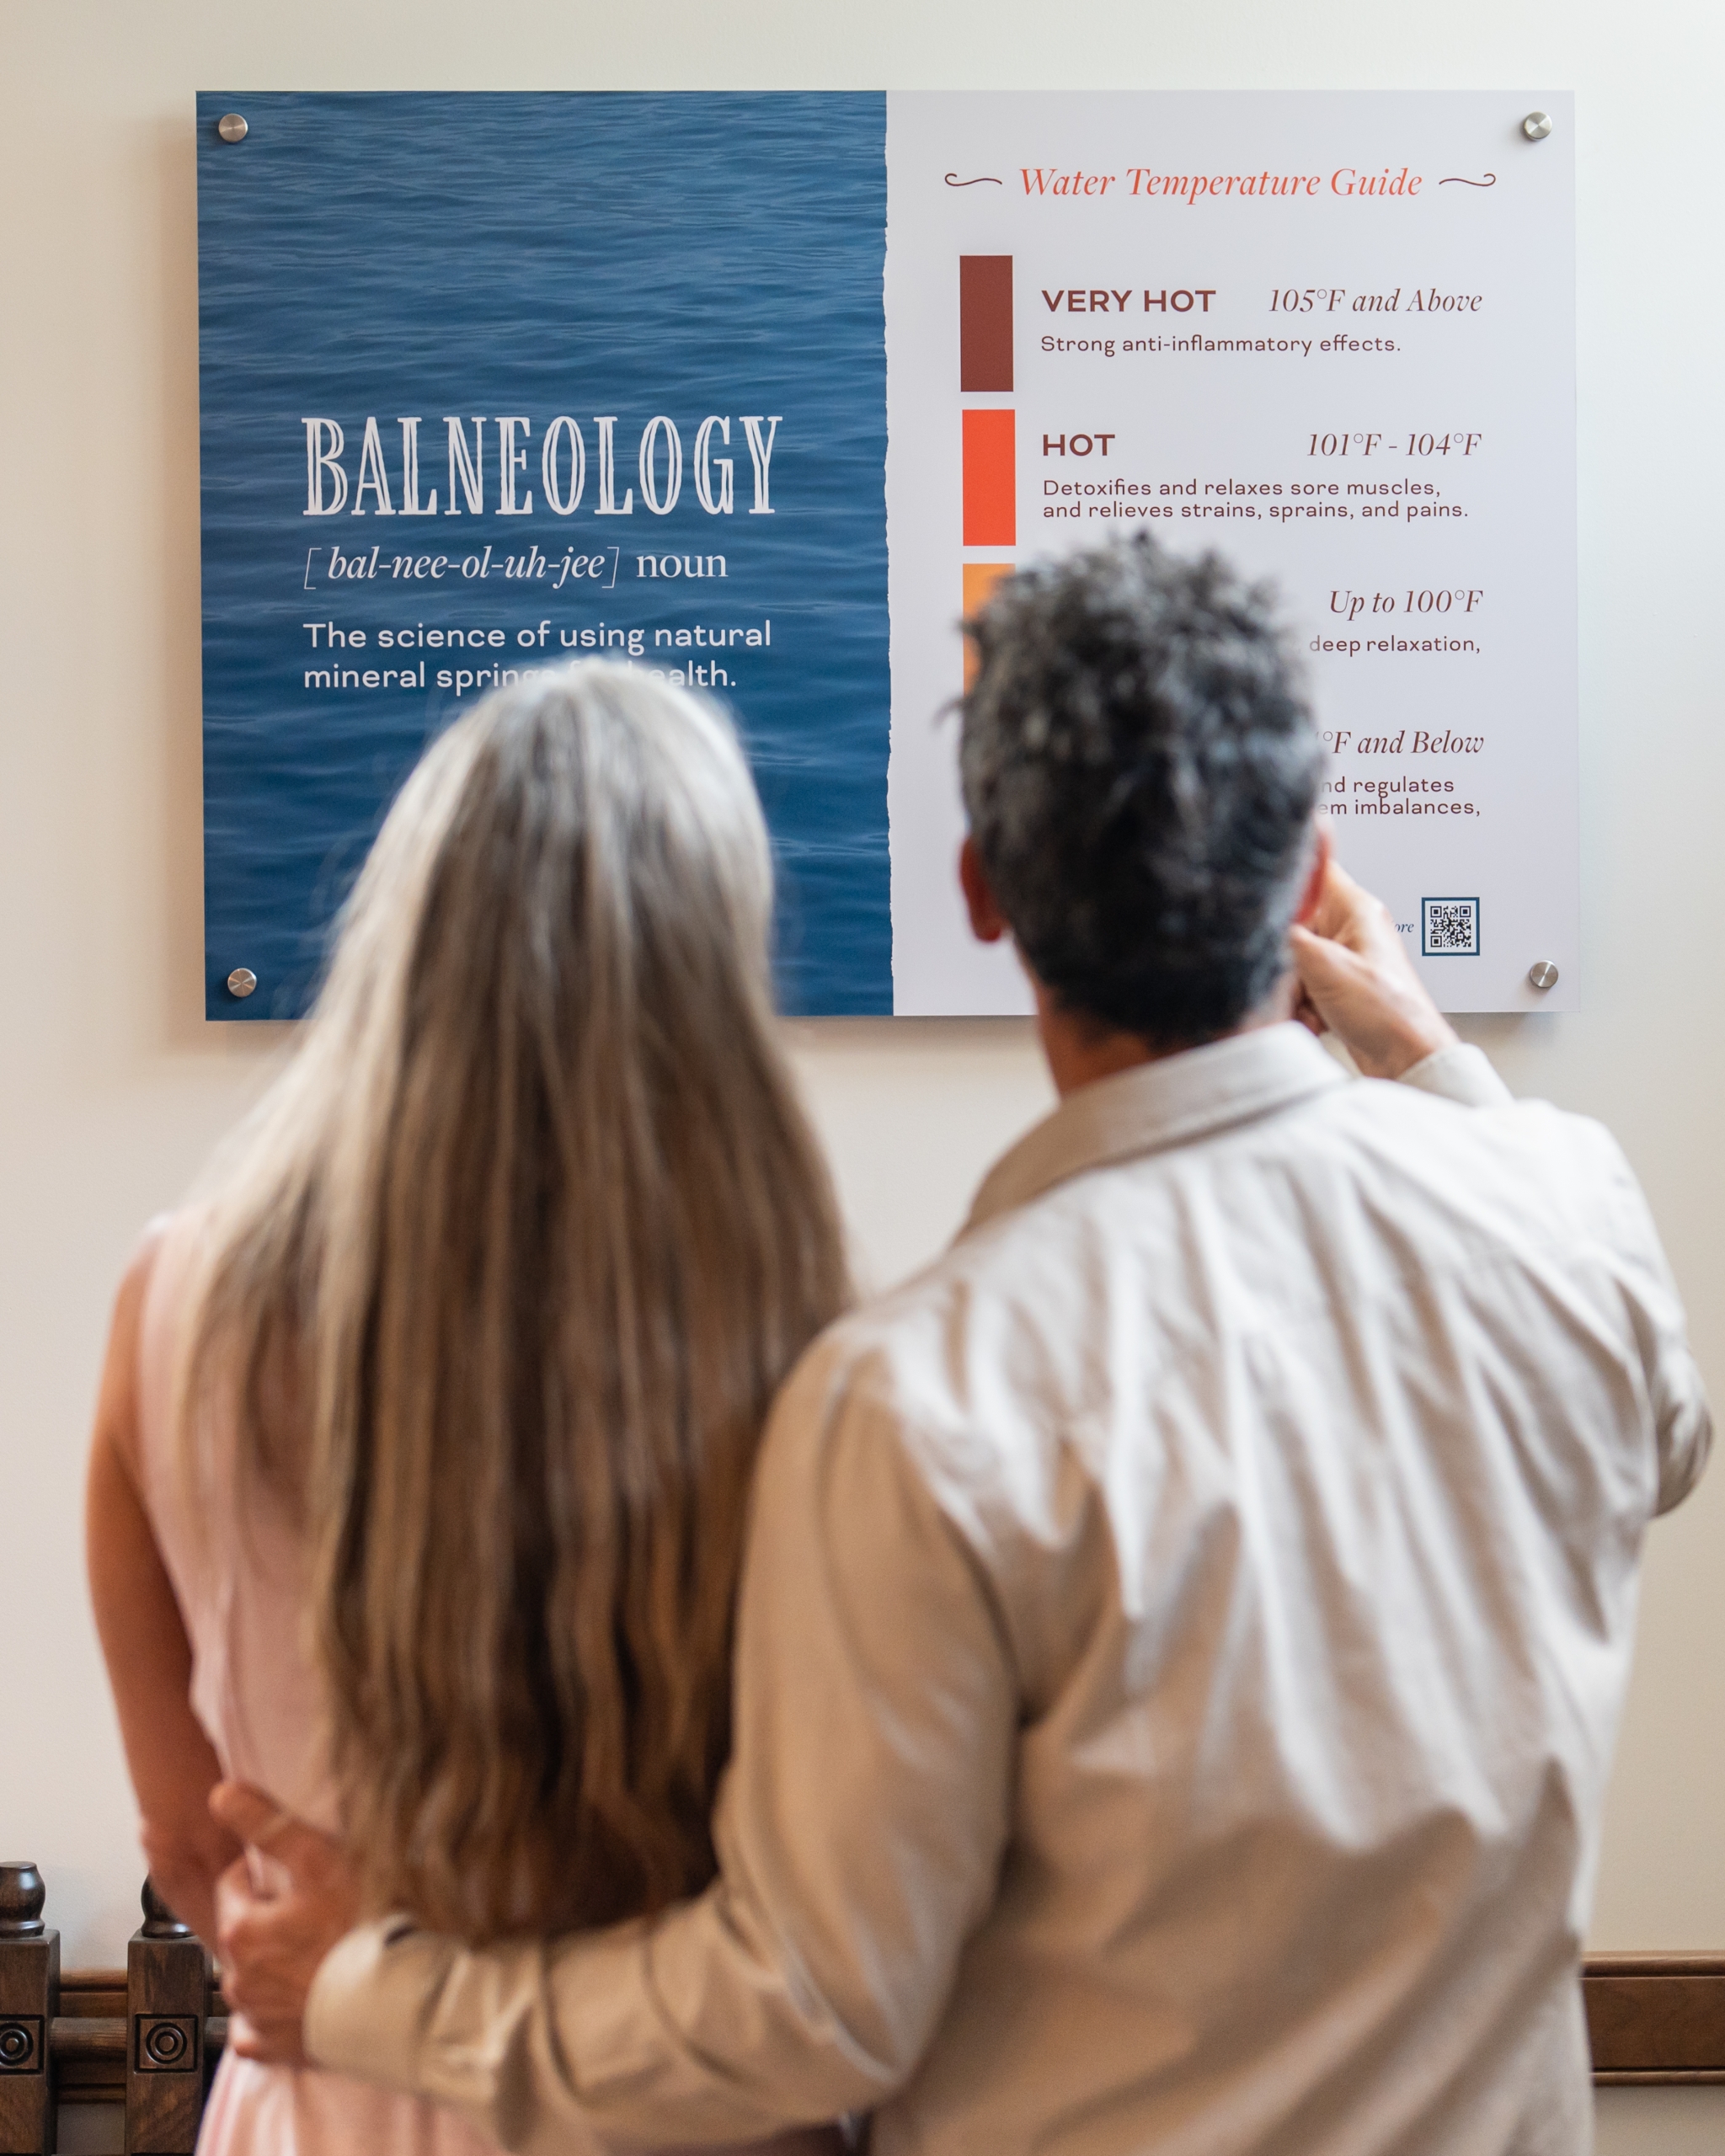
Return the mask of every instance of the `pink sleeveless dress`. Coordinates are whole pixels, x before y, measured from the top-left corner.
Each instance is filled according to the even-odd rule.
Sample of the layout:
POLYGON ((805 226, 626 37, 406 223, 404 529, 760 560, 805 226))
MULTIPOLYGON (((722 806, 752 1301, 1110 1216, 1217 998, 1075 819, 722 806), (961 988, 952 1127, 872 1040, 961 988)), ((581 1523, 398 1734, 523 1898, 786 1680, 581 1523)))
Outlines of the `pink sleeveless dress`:
MULTIPOLYGON (((304 1555, 289 1522, 268 1501, 250 1503, 240 1517, 223 1431, 214 1433, 212 1487, 203 1518, 195 1528, 170 1428, 171 1391, 181 1297, 197 1234, 196 1216, 179 1215, 168 1226, 152 1272, 144 1308, 140 1349, 140 1452, 144 1502, 179 1603, 193 1652, 192 1705, 228 1776, 254 1783, 286 1808, 328 1832, 338 1824, 327 1767, 320 1685, 306 1650, 304 1555)), ((199 2142, 200 2156, 487 2156, 492 2146, 451 2111, 330 2073, 259 2064, 227 2052, 219 2065, 199 2142)))
MULTIPOLYGON (((339 1825, 327 1760, 322 1689, 307 1650, 305 1555, 288 1519, 264 1497, 248 1503, 242 1518, 233 1487, 231 1433, 214 1431, 212 1488, 203 1518, 195 1528, 170 1428, 174 1362, 184 1286, 196 1246, 197 1216, 182 1214, 168 1224, 146 1294, 140 1348, 140 1451, 144 1503, 177 1597, 193 1652, 192 1705, 228 1777, 252 1782, 286 1808, 328 1833, 339 1825)), ((334 2073, 259 2064, 227 2052, 218 2068, 199 2141, 199 2156, 494 2156, 494 2146, 451 2110, 334 2073)), ((787 2135, 760 2147, 778 2156, 819 2156, 839 2145, 827 2130, 787 2135)), ((568 2156, 606 2156, 598 2139, 571 2137, 568 2156)))

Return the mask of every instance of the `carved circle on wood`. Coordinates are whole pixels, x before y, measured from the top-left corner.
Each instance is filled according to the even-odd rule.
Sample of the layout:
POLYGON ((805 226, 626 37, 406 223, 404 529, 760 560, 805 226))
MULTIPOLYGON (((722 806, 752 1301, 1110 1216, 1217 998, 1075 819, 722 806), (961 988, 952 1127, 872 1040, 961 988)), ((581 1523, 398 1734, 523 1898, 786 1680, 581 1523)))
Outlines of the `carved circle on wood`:
POLYGON ((36 2040, 34 2025, 22 2021, 0 2022, 0 2072, 20 2072, 35 2070, 36 2040))
POLYGON ((190 2047, 186 2031, 176 2022, 169 2019, 145 2025, 142 2038, 142 2048, 148 2062, 158 2068, 171 2069, 179 2067, 185 2062, 190 2047))

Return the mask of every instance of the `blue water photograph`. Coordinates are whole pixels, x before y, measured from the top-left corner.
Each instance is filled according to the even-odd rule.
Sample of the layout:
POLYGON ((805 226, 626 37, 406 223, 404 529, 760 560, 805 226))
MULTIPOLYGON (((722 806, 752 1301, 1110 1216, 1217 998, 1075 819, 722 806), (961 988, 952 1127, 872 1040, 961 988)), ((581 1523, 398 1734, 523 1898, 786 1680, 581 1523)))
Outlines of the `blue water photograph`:
POLYGON ((768 817, 779 879, 777 958, 782 1005, 792 1014, 882 1014, 892 1009, 886 784, 889 702, 885 524, 884 98, 878 93, 252 94, 232 90, 198 99, 206 1014, 217 1020, 296 1017, 314 994, 334 918, 396 789, 432 737, 509 675, 601 653, 715 695, 740 727, 768 817), (259 983, 243 1000, 227 984, 238 968, 259 983), (238 141, 219 131, 227 113, 246 120, 238 141))

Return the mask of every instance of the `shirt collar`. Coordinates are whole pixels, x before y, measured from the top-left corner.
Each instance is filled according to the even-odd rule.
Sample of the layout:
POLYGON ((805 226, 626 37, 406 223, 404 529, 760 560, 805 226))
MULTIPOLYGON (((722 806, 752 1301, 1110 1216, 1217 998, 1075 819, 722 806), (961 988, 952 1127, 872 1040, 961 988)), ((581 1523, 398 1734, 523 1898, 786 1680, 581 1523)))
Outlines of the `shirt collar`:
POLYGON ((1348 1082, 1343 1070, 1302 1026, 1289 1022, 1242 1033, 1096 1081, 1071 1094, 998 1161, 980 1185, 963 1233, 969 1234, 996 1215, 1026 1203, 1061 1182, 1097 1166, 1194 1142, 1223 1129, 1277 1112, 1322 1091, 1348 1082))

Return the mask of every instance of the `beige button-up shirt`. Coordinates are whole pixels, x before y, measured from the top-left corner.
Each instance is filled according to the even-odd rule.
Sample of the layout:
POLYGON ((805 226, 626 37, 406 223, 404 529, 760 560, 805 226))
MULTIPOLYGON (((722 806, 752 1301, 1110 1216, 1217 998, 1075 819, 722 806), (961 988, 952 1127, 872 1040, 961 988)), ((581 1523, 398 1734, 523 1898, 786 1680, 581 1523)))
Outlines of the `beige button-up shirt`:
POLYGON ((1291 1024, 1256 1032, 1115 1076, 1073 1094, 995 1167, 952 1251, 916 1279, 825 1335, 785 1389, 762 1449, 739 1621, 735 1753, 717 1816, 722 1876, 692 1904, 607 1933, 473 1954, 398 1925, 354 1934, 323 1966, 307 2015, 314 2057, 461 2105, 510 2147, 540 2151, 758 2134, 789 2121, 872 2111, 875 2156, 1438 2156, 1585 2148, 1589 2068, 1576 1975, 1608 1767, 1628 1669, 1642 1531, 1699 1474, 1711 1428, 1674 1289, 1642 1198, 1615 1143, 1596 1124, 1508 1097, 1476 1049, 1446 1050, 1401 1085, 1354 1081, 1291 1024))

